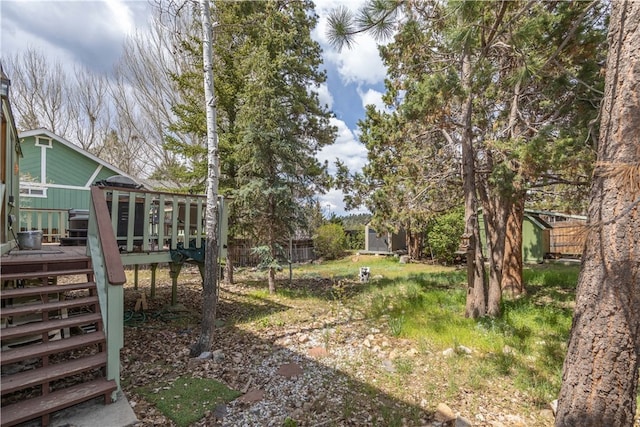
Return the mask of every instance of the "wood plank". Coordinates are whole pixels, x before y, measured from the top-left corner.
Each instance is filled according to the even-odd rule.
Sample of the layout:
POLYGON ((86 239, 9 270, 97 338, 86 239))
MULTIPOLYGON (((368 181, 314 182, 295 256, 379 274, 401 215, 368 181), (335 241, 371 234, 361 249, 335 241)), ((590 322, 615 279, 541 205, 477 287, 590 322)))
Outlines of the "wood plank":
POLYGON ((18 362, 24 360, 61 352, 83 347, 88 347, 92 345, 106 343, 106 337, 103 331, 98 331, 90 333, 71 337, 17 348, 1 352, 0 357, 0 364, 6 365, 18 362))
MULTIPOLYGON (((11 253, 2 255, 2 263, 0 270, 3 273, 14 273, 22 271, 32 271, 35 266, 43 266, 39 269, 50 271, 63 271, 67 269, 88 267, 91 263, 91 258, 86 255, 82 256, 75 255, 71 256, 62 252, 50 254, 23 254, 15 255, 11 253)), ((70 247, 58 246, 61 248, 68 248, 70 247)), ((82 248, 86 253, 86 248, 82 246, 82 248)))
POLYGON ((29 272, 7 273, 2 273, 2 281, 12 280, 27 279, 34 279, 48 277, 54 277, 72 275, 82 275, 93 274, 93 268, 79 268, 77 269, 61 270, 41 271, 29 272))
MULTIPOLYGON (((97 227, 97 234, 103 254, 104 263, 108 282, 113 285, 121 285, 126 282, 126 278, 116 239, 113 230, 118 228, 112 227, 105 197, 103 192, 98 186, 91 186, 91 202, 93 207, 92 211, 95 216, 95 220, 97 227)), ((118 204, 118 200, 116 196, 116 191, 113 191, 113 197, 112 208, 118 204)))
POLYGON ((88 289, 92 290, 97 288, 95 282, 84 282, 82 283, 77 283, 73 284, 38 286, 22 288, 5 288, 0 290, 0 298, 2 299, 15 298, 48 294, 54 294, 69 291, 88 289))
POLYGON ((15 306, 4 307, 0 312, 0 317, 5 318, 19 315, 32 314, 37 314, 65 309, 67 309, 89 305, 95 306, 95 305, 99 304, 98 296, 93 296, 83 297, 66 300, 56 301, 45 303, 26 304, 15 306))
POLYGON ((107 361, 106 352, 97 353, 97 354, 47 366, 42 368, 33 369, 15 374, 2 377, 0 385, 2 395, 53 381, 59 379, 72 376, 93 369, 104 367, 107 361))
POLYGON ((45 396, 24 401, 19 402, 2 408, 1 427, 7 427, 39 417, 43 415, 67 408, 76 404, 87 401, 102 395, 106 397, 117 388, 115 381, 109 381, 105 379, 99 379, 93 381, 81 384, 61 390, 56 391, 45 396))
POLYGON ((58 329, 68 328, 78 326, 94 323, 98 323, 102 322, 102 317, 100 313, 91 313, 91 314, 75 316, 63 319, 59 319, 42 322, 36 322, 13 327, 9 327, 0 329, 0 335, 1 339, 10 339, 19 337, 39 334, 58 329))

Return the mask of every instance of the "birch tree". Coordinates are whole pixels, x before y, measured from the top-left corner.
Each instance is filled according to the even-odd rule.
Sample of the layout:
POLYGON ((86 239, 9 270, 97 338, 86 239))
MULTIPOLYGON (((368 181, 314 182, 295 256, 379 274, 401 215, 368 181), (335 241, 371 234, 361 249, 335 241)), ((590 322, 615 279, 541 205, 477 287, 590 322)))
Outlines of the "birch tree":
POLYGON ((191 355, 196 356, 207 350, 211 349, 213 345, 215 322, 218 294, 218 212, 218 201, 219 161, 216 122, 216 104, 213 69, 213 38, 214 34, 210 11, 210 4, 208 0, 200 0, 200 5, 202 32, 203 77, 206 105, 207 151, 208 166, 207 185, 205 264, 204 273, 201 334, 198 340, 191 349, 191 355))

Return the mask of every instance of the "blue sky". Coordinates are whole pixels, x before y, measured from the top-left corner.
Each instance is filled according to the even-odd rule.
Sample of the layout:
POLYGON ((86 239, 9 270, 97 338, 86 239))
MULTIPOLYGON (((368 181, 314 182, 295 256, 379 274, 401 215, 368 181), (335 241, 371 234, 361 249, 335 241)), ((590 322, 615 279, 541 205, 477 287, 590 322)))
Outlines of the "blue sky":
MULTIPOLYGON (((1 46, 2 56, 15 54, 28 48, 34 48, 63 63, 81 65, 97 71, 109 71, 119 58, 125 37, 136 31, 144 31, 151 13, 151 8, 146 0, 41 0, 1 0, 0 4, 1 46)), ((384 87, 385 70, 378 55, 375 41, 367 36, 359 36, 352 48, 338 52, 328 45, 326 35, 326 18, 330 10, 341 5, 355 9, 365 0, 316 0, 316 11, 320 17, 319 23, 312 36, 324 48, 324 66, 327 70, 328 82, 319 91, 321 102, 326 103, 335 114, 334 124, 338 129, 338 136, 335 144, 322 150, 317 156, 321 161, 328 160, 332 172, 334 159, 339 158, 353 170, 359 170, 366 162, 366 151, 357 139, 357 121, 364 117, 364 106, 368 104, 382 106, 381 98, 384 87)), ((326 214, 334 213, 341 215, 345 213, 341 192, 334 190, 318 197, 326 214)))

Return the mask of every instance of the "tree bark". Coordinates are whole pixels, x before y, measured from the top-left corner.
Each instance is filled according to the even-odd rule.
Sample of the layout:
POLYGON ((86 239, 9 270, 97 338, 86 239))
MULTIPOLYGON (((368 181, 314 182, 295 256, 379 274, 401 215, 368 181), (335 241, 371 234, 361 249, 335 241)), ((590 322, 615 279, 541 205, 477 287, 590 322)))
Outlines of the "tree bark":
POLYGON ((487 256, 489 260, 489 277, 487 301, 487 315, 496 317, 500 315, 500 305, 502 294, 501 285, 505 243, 505 233, 507 217, 509 206, 509 200, 499 195, 491 195, 491 190, 486 180, 481 180, 478 190, 482 202, 488 252, 487 256))
POLYGON ((463 122, 465 127, 463 134, 462 141, 463 183, 465 215, 465 234, 469 239, 469 252, 468 261, 473 263, 469 268, 472 273, 468 275, 468 286, 465 313, 465 317, 476 318, 486 315, 487 299, 487 287, 478 222, 476 189, 473 141, 471 126, 472 102, 471 95, 468 95, 465 105, 464 118, 463 122))
POLYGON ((225 269, 225 283, 228 285, 233 285, 234 283, 233 270, 233 262, 230 255, 230 252, 227 252, 226 262, 225 269))
POLYGON ((274 267, 270 266, 268 270, 268 281, 269 293, 274 295, 275 291, 275 276, 276 272, 274 267))
POLYGON ((640 345, 640 179, 640 90, 640 3, 631 1, 613 1, 609 32, 609 48, 597 163, 593 180, 588 218, 588 231, 579 280, 571 336, 563 370, 563 378, 556 421, 557 427, 574 426, 633 426, 636 407, 640 345))
POLYGON ((217 287, 218 277, 218 195, 219 167, 218 148, 216 128, 216 111, 213 72, 213 33, 208 0, 200 0, 203 42, 204 86, 206 105, 208 164, 206 222, 205 267, 203 287, 202 320, 200 337, 191 349, 191 356, 197 356, 203 352, 212 349, 214 341, 214 333, 218 291, 217 287))
POLYGON ((507 294, 513 297, 523 295, 525 292, 522 273, 523 268, 522 247, 522 234, 525 198, 525 194, 517 195, 510 208, 507 219, 506 226, 504 255, 502 265, 502 279, 501 286, 503 294, 507 294))

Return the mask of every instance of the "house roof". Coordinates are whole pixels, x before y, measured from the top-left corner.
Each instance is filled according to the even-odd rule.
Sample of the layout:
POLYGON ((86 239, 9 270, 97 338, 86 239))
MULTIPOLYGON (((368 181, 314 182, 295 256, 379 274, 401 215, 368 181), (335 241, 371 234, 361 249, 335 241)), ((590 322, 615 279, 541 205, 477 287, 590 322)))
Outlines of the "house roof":
POLYGON ((545 229, 549 229, 553 228, 550 224, 545 221, 536 214, 525 210, 524 215, 525 218, 527 218, 540 229, 544 230, 545 229))
POLYGON ((584 215, 568 214, 564 213, 547 211, 539 210, 525 209, 525 212, 552 217, 568 218, 569 219, 584 220, 588 218, 584 215))
POLYGON ((130 175, 111 164, 103 160, 64 138, 44 128, 34 129, 18 133, 18 138, 25 138, 44 135, 61 143, 62 144, 99 164, 112 170, 118 174, 129 178, 139 184, 142 184, 140 180, 130 175))

